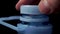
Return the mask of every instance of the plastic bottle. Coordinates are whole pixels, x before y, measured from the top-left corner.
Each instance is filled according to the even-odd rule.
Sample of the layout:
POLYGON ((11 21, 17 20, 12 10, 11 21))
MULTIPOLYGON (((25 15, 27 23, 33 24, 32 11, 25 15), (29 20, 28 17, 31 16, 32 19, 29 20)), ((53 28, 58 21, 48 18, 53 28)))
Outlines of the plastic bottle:
POLYGON ((20 19, 21 23, 17 25, 18 27, 18 31, 19 29, 18 34, 52 34, 52 26, 49 22, 49 18, 48 15, 47 15, 40 13, 37 5, 22 5, 20 11, 21 14, 20 19))

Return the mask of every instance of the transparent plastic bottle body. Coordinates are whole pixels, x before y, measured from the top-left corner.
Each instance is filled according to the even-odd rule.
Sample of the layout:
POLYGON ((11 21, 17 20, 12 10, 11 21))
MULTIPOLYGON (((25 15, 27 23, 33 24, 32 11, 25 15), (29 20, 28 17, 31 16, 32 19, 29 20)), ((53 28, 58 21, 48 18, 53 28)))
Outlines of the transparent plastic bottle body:
POLYGON ((18 30, 19 28, 18 34, 52 34, 52 25, 51 24, 47 25, 33 26, 24 24, 18 24, 18 30))
POLYGON ((39 12, 38 7, 37 5, 26 5, 24 6, 21 7, 21 12, 22 16, 21 14, 20 19, 21 23, 17 24, 18 30, 18 34, 52 34, 52 26, 49 22, 49 18, 48 15, 42 14, 39 12))

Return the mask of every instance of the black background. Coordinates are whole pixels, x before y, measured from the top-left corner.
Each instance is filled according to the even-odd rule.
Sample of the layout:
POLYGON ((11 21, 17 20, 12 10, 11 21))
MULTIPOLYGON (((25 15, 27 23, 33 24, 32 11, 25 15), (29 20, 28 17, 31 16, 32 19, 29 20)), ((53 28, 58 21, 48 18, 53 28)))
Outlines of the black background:
MULTIPOLYGON (((0 17, 6 17, 19 15, 19 10, 18 12, 15 8, 16 2, 17 4, 18 0, 0 0, 0 17)), ((17 34, 17 32, 11 29, 0 24, 0 34, 13 34, 11 33, 16 34, 17 34)), ((19 20, 13 20, 11 21, 5 21, 7 22, 14 25, 15 26, 16 26, 19 20)))
MULTIPOLYGON (((1 4, 0 5, 0 17, 6 17, 10 16, 21 15, 19 14, 20 12, 15 9, 15 6, 18 1, 19 0, 0 0, 1 4)), ((59 14, 55 14, 57 15, 51 15, 50 17, 50 21, 53 25, 54 27, 53 28, 53 32, 51 33, 56 34, 60 34, 59 31, 60 31, 59 28, 60 30, 59 26, 60 28, 59 22, 60 24, 60 18, 59 14)), ((14 33, 12 34, 17 34, 17 32, 4 26, 2 25, 0 25, 0 34, 4 34, 2 33, 9 34, 10 32, 10 34, 14 33)), ((12 21, 8 21, 8 23, 13 24, 15 27, 16 25, 17 24, 19 20, 14 20, 12 21)))
POLYGON ((0 3, 1 3, 0 6, 0 16, 4 17, 8 16, 19 15, 19 11, 16 11, 15 6, 18 1, 19 0, 1 0, 0 3))

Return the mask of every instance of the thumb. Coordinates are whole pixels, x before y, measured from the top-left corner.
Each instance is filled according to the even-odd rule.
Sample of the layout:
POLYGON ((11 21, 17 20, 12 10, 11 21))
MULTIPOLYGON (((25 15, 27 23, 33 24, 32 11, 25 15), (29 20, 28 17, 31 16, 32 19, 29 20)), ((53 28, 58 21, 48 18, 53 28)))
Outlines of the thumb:
POLYGON ((59 3, 57 2, 60 2, 59 0, 41 0, 41 2, 39 4, 39 8, 42 13, 46 14, 50 14, 54 12, 54 9, 58 7, 59 3))

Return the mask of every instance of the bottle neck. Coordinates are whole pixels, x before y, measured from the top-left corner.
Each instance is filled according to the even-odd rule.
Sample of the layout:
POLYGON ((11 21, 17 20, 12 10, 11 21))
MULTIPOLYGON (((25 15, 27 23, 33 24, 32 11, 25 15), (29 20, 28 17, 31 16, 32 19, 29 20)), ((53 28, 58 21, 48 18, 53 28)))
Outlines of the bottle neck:
POLYGON ((27 25, 36 26, 44 26, 49 24, 49 22, 42 22, 44 23, 39 22, 35 23, 37 22, 27 22, 21 21, 21 24, 27 25))
POLYGON ((47 15, 33 15, 25 14, 21 14, 21 17, 26 18, 26 19, 21 20, 22 25, 23 24, 36 26, 47 25, 49 24, 48 20, 49 22, 48 18, 49 19, 47 15), (30 19, 31 21, 32 22, 28 22, 28 20, 26 21, 22 21, 27 19, 30 19), (33 19, 35 19, 34 22, 33 21, 32 23, 33 19), (36 20, 39 19, 41 20, 36 20), (35 22, 38 21, 40 22, 35 22), (46 20, 47 20, 47 21, 46 22, 46 20))

